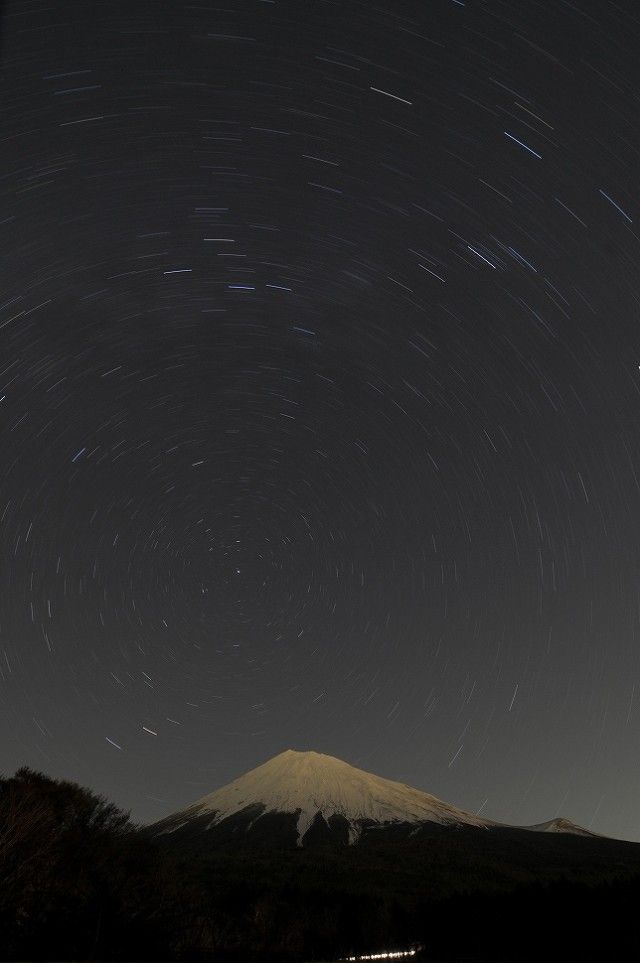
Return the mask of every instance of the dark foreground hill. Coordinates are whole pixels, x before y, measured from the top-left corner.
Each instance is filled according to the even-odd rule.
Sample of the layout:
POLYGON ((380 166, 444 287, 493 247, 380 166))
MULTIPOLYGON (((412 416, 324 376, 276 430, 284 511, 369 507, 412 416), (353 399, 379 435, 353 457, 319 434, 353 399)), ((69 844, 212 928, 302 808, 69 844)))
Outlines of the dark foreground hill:
POLYGON ((411 837, 402 829, 363 833, 358 845, 340 845, 325 838, 320 846, 277 849, 181 845, 174 834, 154 839, 132 826, 125 814, 85 789, 25 770, 0 781, 0 960, 183 960, 233 962, 326 960, 420 943, 422 960, 587 960, 640 959, 640 933, 636 919, 640 896, 640 846, 597 837, 467 825, 434 824, 411 837))

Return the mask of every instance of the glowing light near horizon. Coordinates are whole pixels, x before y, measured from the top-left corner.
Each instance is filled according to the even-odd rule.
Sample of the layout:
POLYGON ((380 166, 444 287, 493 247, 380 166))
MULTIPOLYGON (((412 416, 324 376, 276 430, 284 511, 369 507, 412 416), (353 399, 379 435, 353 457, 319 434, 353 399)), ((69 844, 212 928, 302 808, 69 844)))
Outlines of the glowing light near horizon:
POLYGON ((347 961, 371 960, 386 959, 391 959, 407 957, 411 957, 415 955, 417 951, 416 949, 409 949, 411 950, 395 951, 388 951, 375 954, 352 956, 344 958, 347 961))

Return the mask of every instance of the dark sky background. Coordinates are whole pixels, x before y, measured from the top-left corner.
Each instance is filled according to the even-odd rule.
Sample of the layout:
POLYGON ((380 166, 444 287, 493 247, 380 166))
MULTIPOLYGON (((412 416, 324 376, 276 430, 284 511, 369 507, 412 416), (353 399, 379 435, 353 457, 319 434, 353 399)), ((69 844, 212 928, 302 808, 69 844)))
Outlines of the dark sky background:
POLYGON ((17 0, 3 9, 0 147, 0 432, 0 762, 4 773, 24 764, 87 784, 146 821, 164 816, 287 748, 316 749, 500 820, 529 824, 563 814, 599 832, 640 840, 640 366, 638 209, 640 12, 633 1, 520 2, 264 0, 176 3, 116 0, 55 4, 17 0))

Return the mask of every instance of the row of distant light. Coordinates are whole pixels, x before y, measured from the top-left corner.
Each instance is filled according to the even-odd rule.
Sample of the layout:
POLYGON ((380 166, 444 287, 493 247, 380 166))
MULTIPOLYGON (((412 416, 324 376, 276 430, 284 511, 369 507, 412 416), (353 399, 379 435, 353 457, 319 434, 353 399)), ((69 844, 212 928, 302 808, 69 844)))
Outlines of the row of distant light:
POLYGON ((414 949, 409 949, 411 950, 397 951, 390 951, 367 955, 351 956, 343 959, 347 961, 372 960, 385 959, 389 959, 414 956, 418 950, 414 949))

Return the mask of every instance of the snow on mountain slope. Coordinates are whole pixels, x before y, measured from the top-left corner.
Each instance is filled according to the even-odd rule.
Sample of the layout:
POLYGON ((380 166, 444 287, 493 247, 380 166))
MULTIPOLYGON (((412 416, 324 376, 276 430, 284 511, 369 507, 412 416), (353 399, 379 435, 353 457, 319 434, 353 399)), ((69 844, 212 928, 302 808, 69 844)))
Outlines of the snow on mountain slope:
POLYGON ((537 832, 554 833, 566 833, 584 836, 596 836, 599 835, 574 823, 567 819, 561 817, 557 817, 553 819, 540 824, 522 827, 521 828, 531 831, 537 832))
POLYGON ((258 806, 265 813, 297 813, 297 841, 300 846, 305 834, 319 813, 327 820, 334 815, 344 816, 349 826, 349 843, 355 843, 362 831, 362 821, 380 824, 433 822, 445 825, 466 825, 486 827, 496 824, 452 806, 427 793, 358 769, 336 758, 318 753, 287 750, 216 791, 202 798, 174 818, 181 827, 190 820, 212 814, 207 828, 217 824, 249 807, 258 806))

